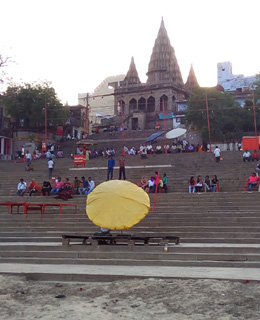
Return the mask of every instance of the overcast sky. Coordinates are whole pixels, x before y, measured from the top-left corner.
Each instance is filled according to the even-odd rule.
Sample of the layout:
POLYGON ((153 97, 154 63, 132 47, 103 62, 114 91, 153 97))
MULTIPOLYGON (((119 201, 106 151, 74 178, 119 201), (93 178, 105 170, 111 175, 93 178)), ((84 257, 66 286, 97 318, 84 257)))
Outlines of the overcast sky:
POLYGON ((133 55, 141 81, 145 82, 150 58, 155 40, 163 17, 166 29, 175 52, 185 83, 192 62, 200 86, 213 86, 217 84, 217 62, 231 61, 233 65, 233 74, 254 75, 260 71, 259 13, 260 9, 260 0, 220 0, 216 1, 208 0, 130 0, 21 0, 0 0, 1 17, 0 22, 0 52, 13 58, 15 62, 5 70, 18 83, 22 81, 31 83, 35 81, 47 80, 51 82, 63 103, 67 102, 72 105, 77 103, 77 94, 84 92, 91 92, 108 76, 127 73, 133 55))

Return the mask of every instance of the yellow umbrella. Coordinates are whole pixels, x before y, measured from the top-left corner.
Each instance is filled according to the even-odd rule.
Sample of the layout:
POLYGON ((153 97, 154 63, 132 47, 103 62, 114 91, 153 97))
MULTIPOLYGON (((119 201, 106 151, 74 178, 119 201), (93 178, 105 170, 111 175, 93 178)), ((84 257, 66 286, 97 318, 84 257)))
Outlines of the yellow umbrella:
POLYGON ((95 225, 112 230, 124 230, 128 229, 143 219, 149 211, 150 207, 150 199, 146 192, 141 188, 134 184, 127 181, 113 180, 99 184, 88 196, 86 209, 88 217, 95 225))

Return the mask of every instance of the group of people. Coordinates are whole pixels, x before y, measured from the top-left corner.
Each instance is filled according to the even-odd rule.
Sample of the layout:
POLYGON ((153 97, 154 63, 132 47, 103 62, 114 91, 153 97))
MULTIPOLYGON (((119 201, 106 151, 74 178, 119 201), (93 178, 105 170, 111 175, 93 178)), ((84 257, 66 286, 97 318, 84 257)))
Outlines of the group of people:
POLYGON ((252 153, 246 149, 245 150, 243 154, 243 160, 244 162, 248 161, 248 162, 256 160, 257 161, 259 161, 259 154, 255 149, 252 153))
POLYGON ((146 176, 142 176, 141 181, 136 184, 143 189, 146 193, 152 192, 152 193, 158 192, 161 190, 159 189, 163 189, 166 194, 168 192, 167 183, 167 176, 165 172, 162 179, 156 170, 154 177, 153 175, 149 180, 146 176))
POLYGON ((205 192, 209 191, 214 192, 218 191, 219 186, 219 182, 216 175, 215 174, 211 180, 210 179, 208 175, 206 175, 204 181, 200 175, 199 175, 196 180, 194 177, 195 176, 191 176, 189 180, 189 193, 201 192, 202 190, 205 192))
POLYGON ((95 187, 95 182, 90 177, 86 180, 84 176, 79 179, 76 176, 73 185, 69 180, 69 178, 65 178, 64 183, 61 178, 62 177, 57 177, 53 185, 48 181, 43 181, 41 188, 36 182, 33 178, 27 189, 27 184, 24 179, 20 179, 17 188, 17 193, 19 196, 23 196, 27 190, 29 192, 29 196, 33 196, 31 195, 41 190, 41 194, 44 196, 57 195, 61 192, 65 192, 72 193, 73 187, 76 194, 84 195, 82 194, 89 194, 95 187))

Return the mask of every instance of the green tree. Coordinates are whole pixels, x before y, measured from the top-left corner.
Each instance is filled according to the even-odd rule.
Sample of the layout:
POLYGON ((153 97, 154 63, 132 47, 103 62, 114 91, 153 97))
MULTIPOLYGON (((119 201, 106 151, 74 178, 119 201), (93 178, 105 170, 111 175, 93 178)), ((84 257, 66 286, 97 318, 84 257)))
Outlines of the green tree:
POLYGON ((239 103, 235 102, 233 95, 228 92, 220 92, 212 88, 196 88, 192 97, 188 101, 188 108, 186 114, 186 121, 201 131, 202 138, 209 142, 208 126, 206 102, 206 96, 207 96, 209 116, 211 141, 225 141, 227 142, 232 140, 241 138, 244 132, 254 131, 253 115, 252 110, 240 107, 239 103))
POLYGON ((48 126, 63 124, 69 116, 69 109, 67 106, 63 106, 58 98, 54 89, 48 82, 46 82, 39 84, 31 84, 15 85, 9 86, 3 96, 3 101, 6 107, 7 112, 17 123, 22 120, 25 128, 32 129, 44 125, 45 119, 45 106, 47 106, 47 120, 48 126))

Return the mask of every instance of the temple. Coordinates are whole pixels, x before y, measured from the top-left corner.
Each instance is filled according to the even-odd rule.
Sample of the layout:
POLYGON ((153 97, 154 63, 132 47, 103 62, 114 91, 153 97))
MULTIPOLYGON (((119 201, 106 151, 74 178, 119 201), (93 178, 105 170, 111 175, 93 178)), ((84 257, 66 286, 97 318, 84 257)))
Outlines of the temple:
POLYGON ((176 101, 187 99, 192 93, 194 88, 198 83, 192 66, 186 84, 184 84, 178 63, 176 58, 174 49, 171 45, 164 23, 163 18, 160 27, 153 49, 148 68, 146 83, 141 83, 134 61, 134 58, 132 57, 129 69, 123 81, 108 84, 114 88, 114 114, 124 118, 124 126, 131 130, 142 129, 147 129, 154 128, 157 122, 163 119, 169 120, 167 126, 172 127, 172 119, 177 111, 177 105, 176 101))

